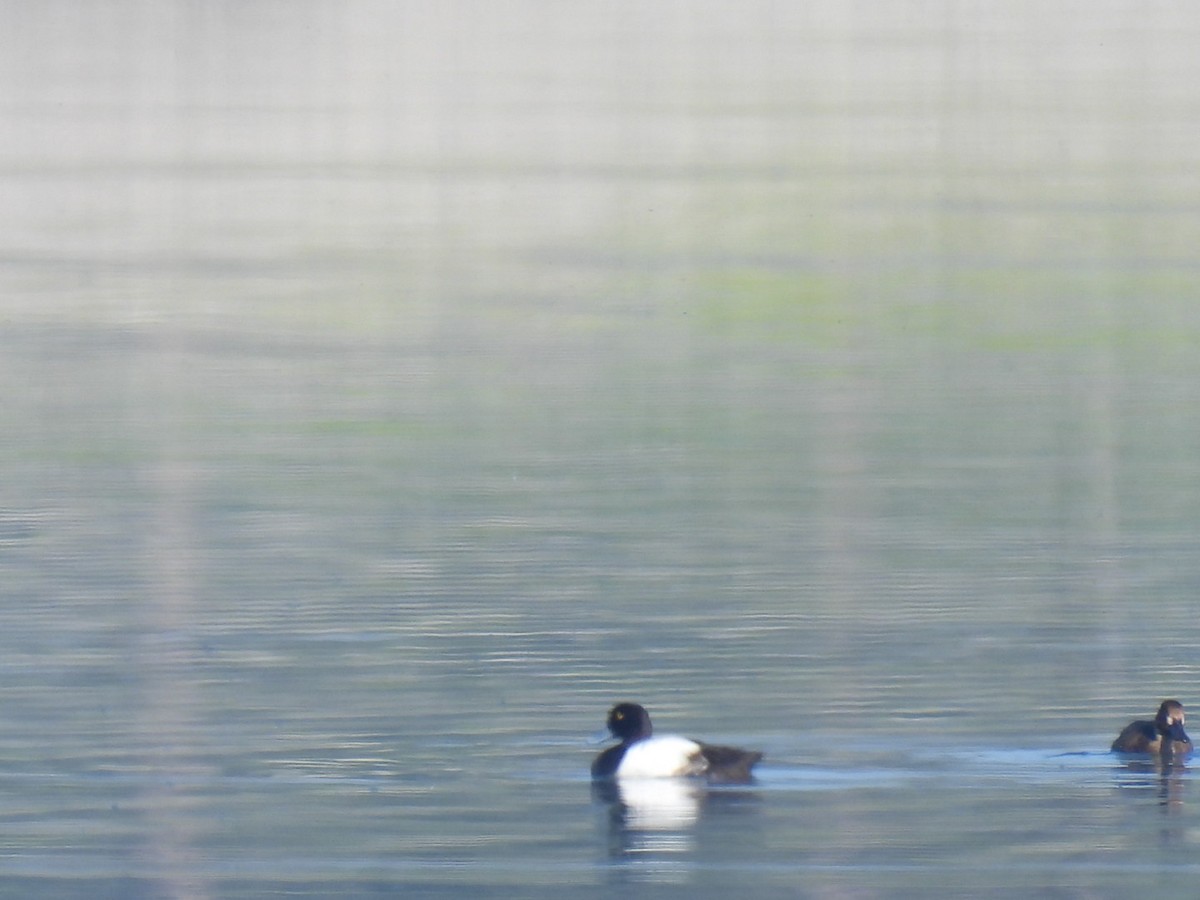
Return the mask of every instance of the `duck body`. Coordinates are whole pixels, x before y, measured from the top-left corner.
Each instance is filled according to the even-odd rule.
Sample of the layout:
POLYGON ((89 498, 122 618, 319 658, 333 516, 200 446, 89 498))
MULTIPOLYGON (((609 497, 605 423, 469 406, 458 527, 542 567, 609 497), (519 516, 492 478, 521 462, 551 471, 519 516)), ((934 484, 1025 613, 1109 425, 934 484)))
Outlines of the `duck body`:
POLYGON ((762 759, 762 753, 704 743, 676 735, 654 735, 648 712, 638 704, 620 703, 613 707, 608 716, 607 727, 620 743, 603 751, 592 763, 591 773, 594 780, 701 777, 712 783, 745 783, 753 779, 751 768, 762 759))
POLYGON ((1182 704, 1175 700, 1166 700, 1161 704, 1154 720, 1135 720, 1125 727, 1110 746, 1113 752, 1157 755, 1164 759, 1174 759, 1191 753, 1193 746, 1184 728, 1185 716, 1182 704))
POLYGON ((708 768, 699 743, 677 735, 663 735, 646 738, 628 743, 624 742, 609 748, 599 755, 592 766, 592 778, 665 778, 703 775, 708 768))

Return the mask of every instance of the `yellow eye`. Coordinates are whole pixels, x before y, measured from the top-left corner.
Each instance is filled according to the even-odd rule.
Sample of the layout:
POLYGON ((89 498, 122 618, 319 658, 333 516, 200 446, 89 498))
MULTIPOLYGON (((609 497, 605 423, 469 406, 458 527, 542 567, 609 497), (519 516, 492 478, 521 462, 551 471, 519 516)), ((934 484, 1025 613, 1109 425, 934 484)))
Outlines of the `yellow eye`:
POLYGON ((614 714, 614 718, 618 720, 620 720, 624 718, 624 714, 622 712, 618 712, 614 714))

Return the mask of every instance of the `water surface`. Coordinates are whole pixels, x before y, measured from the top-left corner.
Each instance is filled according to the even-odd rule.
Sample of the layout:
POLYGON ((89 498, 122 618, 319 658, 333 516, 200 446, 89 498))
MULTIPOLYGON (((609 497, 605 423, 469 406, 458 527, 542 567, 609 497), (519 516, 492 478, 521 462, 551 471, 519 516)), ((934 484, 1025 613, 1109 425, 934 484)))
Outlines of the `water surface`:
POLYGON ((501 5, 261 3, 10 6, 0 16, 0 195, 1 446, 0 779, 5 794, 0 884, 10 896, 612 896, 1099 896, 1194 887, 1197 826, 1192 770, 1137 766, 1104 752, 1121 725, 1171 695, 1195 701, 1198 395, 1197 208, 1195 13, 1176 5, 1014 4, 997 13, 899 2, 885 10, 835 4, 501 5), (661 728, 767 751, 757 785, 708 793, 671 785, 619 799, 595 795, 586 774, 607 706, 625 698, 647 704, 661 728))

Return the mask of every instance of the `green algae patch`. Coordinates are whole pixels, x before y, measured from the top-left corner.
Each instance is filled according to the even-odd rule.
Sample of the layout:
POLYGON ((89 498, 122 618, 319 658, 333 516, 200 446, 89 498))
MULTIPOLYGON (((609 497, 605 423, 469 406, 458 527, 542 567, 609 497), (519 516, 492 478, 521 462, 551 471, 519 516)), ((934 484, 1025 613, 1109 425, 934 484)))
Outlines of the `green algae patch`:
POLYGON ((861 325, 861 308, 848 303, 843 280, 820 274, 745 269, 714 273, 701 278, 695 299, 694 321, 698 327, 717 332, 741 332, 782 339, 805 339, 818 343, 840 343, 861 325))

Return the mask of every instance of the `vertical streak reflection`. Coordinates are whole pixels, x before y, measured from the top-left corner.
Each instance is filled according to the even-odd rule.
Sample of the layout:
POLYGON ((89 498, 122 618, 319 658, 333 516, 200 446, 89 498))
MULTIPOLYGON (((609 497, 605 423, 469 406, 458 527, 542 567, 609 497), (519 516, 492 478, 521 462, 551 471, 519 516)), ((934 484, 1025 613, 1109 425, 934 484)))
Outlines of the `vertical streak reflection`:
POLYGON ((168 339, 154 347, 148 368, 150 389, 164 392, 141 408, 160 411, 146 426, 148 501, 152 506, 145 544, 145 590, 139 641, 134 642, 142 701, 136 715, 137 740, 148 776, 140 803, 146 817, 144 861, 168 897, 199 900, 212 894, 199 870, 196 843, 200 830, 194 785, 211 773, 211 765, 202 762, 195 743, 199 702, 194 675, 196 660, 194 642, 189 638, 195 616, 196 596, 195 534, 192 521, 195 508, 197 471, 175 426, 179 397, 174 396, 184 382, 177 369, 178 348, 168 339))

